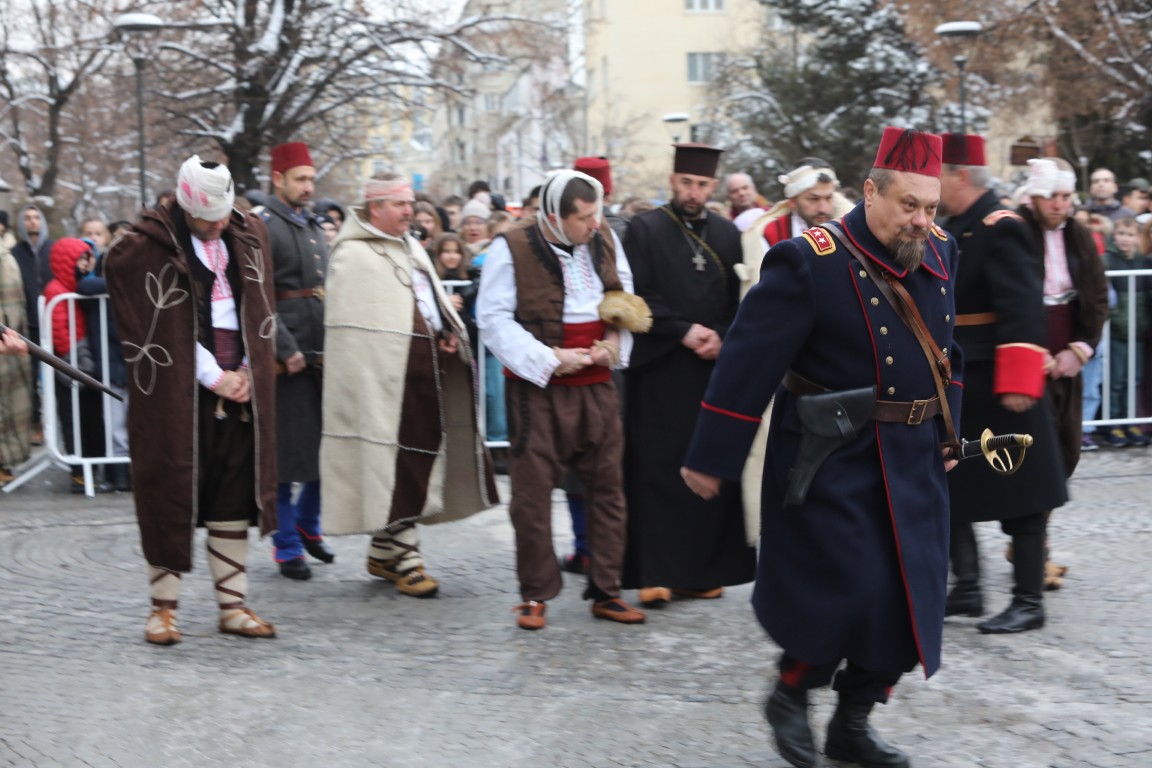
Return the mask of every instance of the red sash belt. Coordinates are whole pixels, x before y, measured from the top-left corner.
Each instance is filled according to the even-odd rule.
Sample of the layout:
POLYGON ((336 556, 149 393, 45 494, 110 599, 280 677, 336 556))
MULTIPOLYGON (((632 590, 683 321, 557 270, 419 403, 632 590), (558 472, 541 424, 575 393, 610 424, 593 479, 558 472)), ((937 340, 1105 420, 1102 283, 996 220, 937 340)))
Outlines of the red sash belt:
MULTIPOLYGON (((582 323, 564 324, 561 348, 592 348, 594 342, 604 337, 605 325, 601 320, 582 323)), ((549 386, 584 386, 608 381, 611 377, 610 368, 598 365, 591 365, 574 374, 565 376, 553 376, 549 381, 549 386)), ((505 367, 504 374, 507 378, 520 378, 505 367)))

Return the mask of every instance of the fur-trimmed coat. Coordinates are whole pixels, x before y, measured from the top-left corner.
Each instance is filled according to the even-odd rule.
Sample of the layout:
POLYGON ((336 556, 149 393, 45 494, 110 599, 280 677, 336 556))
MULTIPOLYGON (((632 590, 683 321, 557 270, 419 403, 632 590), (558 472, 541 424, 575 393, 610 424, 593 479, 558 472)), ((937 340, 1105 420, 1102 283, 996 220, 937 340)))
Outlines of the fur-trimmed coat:
MULTIPOLYGON (((189 263, 198 257, 177 233, 174 218, 184 213, 174 204, 143 211, 140 221, 113 243, 106 258, 105 274, 113 311, 127 360, 129 400, 128 419, 136 511, 146 560, 152 565, 183 572, 191 570, 193 531, 199 519, 199 463, 200 398, 214 396, 196 381, 196 342, 204 343, 209 329, 204 329, 199 308, 204 304, 203 284, 191 276, 189 263)), ((274 531, 276 523, 275 380, 275 348, 276 328, 271 259, 266 227, 257 218, 233 209, 229 226, 222 236, 231 260, 239 269, 235 293, 244 347, 252 379, 250 408, 255 427, 256 481, 253 491, 262 535, 274 531)))
POLYGON ((326 287, 325 348, 321 466, 323 524, 326 534, 370 533, 412 518, 428 524, 460 519, 498 503, 493 472, 479 431, 471 352, 464 324, 447 298, 428 255, 413 237, 394 238, 368 225, 363 209, 353 208, 331 249, 326 287), (445 328, 460 340, 457 355, 443 355, 417 307, 412 275, 417 268, 428 274, 445 328))

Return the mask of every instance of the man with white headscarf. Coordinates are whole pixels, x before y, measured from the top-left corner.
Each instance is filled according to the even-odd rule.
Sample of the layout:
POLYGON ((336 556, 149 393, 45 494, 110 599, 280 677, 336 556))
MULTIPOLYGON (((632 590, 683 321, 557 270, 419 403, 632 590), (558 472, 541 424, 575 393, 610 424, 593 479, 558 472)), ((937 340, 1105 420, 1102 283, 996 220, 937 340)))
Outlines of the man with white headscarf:
POLYGON ((1059 157, 1029 160, 1029 175, 1025 188, 1028 199, 1018 211, 1032 229, 1037 249, 1043 251, 1044 271, 1044 303, 1048 320, 1048 348, 1054 358, 1048 388, 1053 397, 1066 473, 1070 477, 1078 462, 1081 448, 1083 383, 1080 372, 1099 343, 1108 313, 1107 286, 1103 264, 1089 229, 1073 218, 1076 177, 1071 165, 1059 157))
POLYGON ((124 348, 132 407, 127 411, 135 503, 154 607, 144 631, 147 642, 167 646, 182 640, 176 617, 182 574, 191 570, 194 528, 207 527, 208 562, 219 608, 218 631, 250 638, 274 638, 276 629, 246 607, 248 526, 258 525, 262 534, 271 533, 276 522, 275 379, 275 305, 267 230, 259 219, 234 208, 234 183, 226 166, 192 157, 180 167, 175 200, 143 211, 139 220, 114 242, 107 255, 105 273, 115 319, 124 348))
POLYGON ((796 168, 777 178, 783 188, 785 199, 779 202, 748 226, 742 229, 741 243, 743 252, 743 263, 737 266, 736 270, 741 280, 741 297, 758 281, 762 260, 768 249, 780 242, 801 235, 803 231, 844 215, 852 209, 852 204, 839 193, 839 180, 827 162, 815 157, 808 157, 800 160, 796 168))
POLYGON ((437 595, 440 583, 426 572, 416 525, 460 519, 499 503, 493 473, 478 425, 471 352, 465 325, 442 287, 429 256, 411 234, 414 194, 409 179, 394 173, 380 173, 365 181, 361 206, 353 207, 330 249, 324 319, 325 337, 320 464, 323 526, 327 534, 373 533, 367 556, 367 573, 395 584, 400 594, 422 598, 437 595))
MULTIPOLYGON (((1051 397, 1066 479, 1071 477, 1079 461, 1082 445, 1083 366, 1092 356, 1101 339, 1103 327, 1108 317, 1107 282, 1104 265, 1089 229, 1073 218, 1076 175, 1071 165, 1061 158, 1029 159, 1029 176, 1025 186, 1026 202, 1018 211, 1032 231, 1037 255, 1043 258, 1043 300, 1047 322, 1047 347, 1053 358, 1047 389, 1051 397)), ((1014 600, 1008 611, 981 625, 983 632, 1004 632, 1036 622, 1036 616, 1043 617, 1041 608, 1014 600)), ((1045 589, 1059 589, 1066 568, 1047 561, 1045 568, 1045 589)))
POLYGON ((626 368, 632 351, 632 330, 646 330, 647 307, 632 294, 632 274, 619 239, 603 223, 603 187, 595 177, 571 169, 553 172, 542 187, 537 218, 501 235, 490 244, 477 303, 477 320, 487 346, 505 366, 509 438, 509 475, 513 494, 508 509, 516 534, 517 570, 523 602, 518 608, 517 626, 531 631, 545 627, 546 602, 558 594, 562 586, 561 571, 553 548, 551 494, 568 466, 585 486, 590 559, 584 599, 591 599, 593 616, 622 623, 642 623, 646 615, 619 599, 627 523, 622 471, 623 431, 612 370, 626 368))

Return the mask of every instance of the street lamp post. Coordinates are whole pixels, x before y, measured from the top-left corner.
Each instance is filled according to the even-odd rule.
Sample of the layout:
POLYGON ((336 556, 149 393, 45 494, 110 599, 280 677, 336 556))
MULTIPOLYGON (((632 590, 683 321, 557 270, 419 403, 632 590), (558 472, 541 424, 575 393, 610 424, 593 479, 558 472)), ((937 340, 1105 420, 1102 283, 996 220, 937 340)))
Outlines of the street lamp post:
MULTIPOLYGON (((982 23, 975 21, 957 21, 944 23, 937 26, 934 31, 937 35, 947 38, 960 38, 973 37, 980 34, 983 30, 982 23)), ((959 54, 952 56, 958 70, 958 86, 960 109, 960 120, 959 133, 965 133, 967 128, 966 113, 965 67, 968 59, 966 55, 959 54)))
POLYGON ((147 207, 145 135, 144 118, 143 75, 148 51, 144 44, 147 34, 159 30, 164 26, 164 22, 157 16, 145 13, 128 13, 118 16, 112 24, 121 34, 125 41, 126 52, 132 59, 135 68, 136 86, 139 175, 139 188, 141 207, 147 207))
POLYGON ((681 132, 690 119, 689 113, 684 112, 666 113, 661 119, 669 133, 674 143, 679 143, 681 132))

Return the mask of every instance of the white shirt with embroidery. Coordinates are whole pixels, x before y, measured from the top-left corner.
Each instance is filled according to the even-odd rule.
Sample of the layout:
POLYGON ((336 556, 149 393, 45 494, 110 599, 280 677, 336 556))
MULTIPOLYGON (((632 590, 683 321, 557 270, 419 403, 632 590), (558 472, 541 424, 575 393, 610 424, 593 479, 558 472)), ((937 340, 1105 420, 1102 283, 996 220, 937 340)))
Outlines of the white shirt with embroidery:
MULTIPOLYGON (((236 303, 226 272, 230 256, 226 246, 221 238, 205 242, 192 234, 191 239, 195 255, 215 276, 211 299, 211 312, 213 328, 238 331, 239 327, 236 303)), ((224 372, 213 354, 197 341, 196 348, 196 377, 199 384, 213 390, 223 376, 224 372)))
MULTIPOLYGON (((476 306, 477 324, 483 334, 482 342, 513 374, 544 388, 560 363, 551 348, 538 340, 514 319, 517 300, 514 267, 510 250, 504 238, 497 238, 488 247, 476 306)), ((604 296, 603 284, 596 272, 587 245, 576 246, 571 253, 548 242, 559 261, 563 272, 565 295, 562 321, 567 324, 591 322, 599 319, 599 306, 604 296)), ((621 242, 613 232, 616 260, 616 268, 623 290, 634 292, 632 273, 621 242)), ((633 345, 632 332, 619 330, 620 353, 617 369, 627 368, 633 345)))

